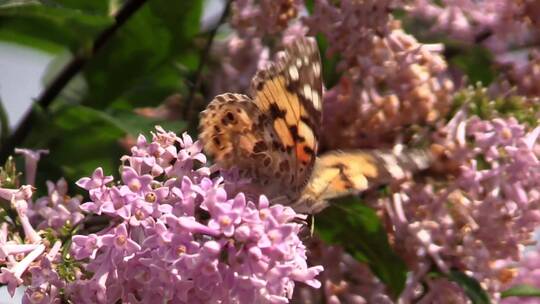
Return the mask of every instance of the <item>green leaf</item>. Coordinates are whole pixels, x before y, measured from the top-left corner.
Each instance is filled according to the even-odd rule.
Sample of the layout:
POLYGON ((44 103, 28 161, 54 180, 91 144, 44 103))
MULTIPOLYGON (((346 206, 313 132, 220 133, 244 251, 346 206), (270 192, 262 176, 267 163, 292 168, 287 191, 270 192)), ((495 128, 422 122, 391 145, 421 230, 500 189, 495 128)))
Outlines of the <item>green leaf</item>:
POLYGON ((337 65, 339 62, 339 56, 336 54, 330 58, 327 56, 328 42, 325 36, 319 33, 316 37, 319 48, 322 56, 321 61, 322 59, 323 71, 323 79, 326 87, 330 88, 337 84, 338 81, 342 74, 337 72, 337 65))
POLYGON ((6 5, 0 6, 0 39, 21 43, 50 52, 51 51, 57 51, 63 47, 67 47, 73 50, 77 50, 84 45, 89 45, 93 38, 106 27, 112 24, 113 19, 105 15, 96 15, 86 14, 78 10, 54 6, 34 4, 34 2, 24 1, 19 5, 6 5))
POLYGON ((90 1, 84 0, 54 0, 55 3, 62 7, 67 8, 75 9, 83 11, 86 13, 100 15, 109 15, 110 8, 114 7, 115 2, 120 2, 113 0, 94 0, 90 1))
POLYGON ((535 287, 530 285, 522 284, 511 287, 501 293, 501 297, 503 298, 515 296, 516 297, 540 297, 540 288, 535 287))
POLYGON ((473 304, 489 304, 490 302, 489 296, 476 279, 459 271, 453 270, 448 274, 446 275, 450 280, 458 284, 469 298, 473 304))
MULTIPOLYGON (((50 148, 50 155, 44 159, 43 165, 45 170, 63 176, 73 181, 92 173, 95 168, 102 167, 107 174, 115 173, 119 164, 118 160, 124 151, 117 142, 126 133, 110 121, 106 120, 98 111, 80 106, 66 106, 49 119, 51 120, 40 128, 46 128, 47 132, 44 147, 50 148)), ((51 175, 46 178, 52 179, 51 175)))
POLYGON ((305 3, 306 8, 308 12, 310 15, 313 14, 314 10, 315 1, 313 0, 306 0, 305 3))
POLYGON ((193 44, 193 37, 198 31, 201 12, 201 1, 167 1, 161 0, 150 2, 139 10, 115 35, 93 59, 84 70, 89 86, 89 93, 84 98, 83 103, 88 106, 99 108, 107 107, 119 99, 128 100, 134 106, 154 106, 174 91, 179 92, 184 86, 180 73, 174 66, 179 57, 188 56, 197 49, 193 44), (135 92, 142 90, 146 92, 160 92, 152 97, 147 94, 141 99, 135 92))
POLYGON ((135 137, 141 134, 147 134, 151 131, 153 131, 156 125, 160 125, 168 130, 172 130, 178 133, 185 130, 186 124, 182 121, 177 121, 173 122, 167 121, 163 121, 159 119, 149 118, 138 115, 130 111, 117 111, 113 116, 105 112, 96 110, 91 108, 82 107, 89 113, 91 113, 105 122, 109 123, 125 133, 135 137))
POLYGON ((464 47, 450 43, 446 45, 447 48, 446 53, 455 53, 448 58, 450 63, 460 68, 468 77, 471 83, 481 82, 485 86, 489 85, 494 80, 496 75, 493 66, 493 61, 491 53, 485 48, 480 46, 464 47))
POLYGON ((173 47, 178 50, 180 50, 191 43, 191 41, 199 31, 200 23, 200 19, 202 15, 203 7, 203 1, 180 1, 158 0, 149 1, 149 6, 152 13, 160 19, 166 28, 170 31, 174 38, 173 43, 173 47))
POLYGON ((7 113, 5 110, 2 100, 0 98, 0 146, 2 146, 2 144, 7 138, 10 133, 9 120, 7 113))
POLYGON ((353 256, 359 261, 367 263, 373 272, 380 280, 386 284, 394 297, 398 296, 404 288, 405 284, 407 269, 405 264, 400 257, 395 254, 389 244, 385 230, 374 210, 362 204, 359 198, 352 196, 333 201, 332 206, 318 214, 315 222, 317 231, 323 240, 329 243, 341 245, 353 256))

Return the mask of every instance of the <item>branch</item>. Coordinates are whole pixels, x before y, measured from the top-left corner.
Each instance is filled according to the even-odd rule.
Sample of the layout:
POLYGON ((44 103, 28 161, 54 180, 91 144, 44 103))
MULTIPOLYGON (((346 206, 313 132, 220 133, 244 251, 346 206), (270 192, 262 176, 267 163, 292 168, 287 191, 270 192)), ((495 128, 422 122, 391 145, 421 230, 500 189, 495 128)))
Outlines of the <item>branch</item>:
POLYGON ((210 51, 212 45, 216 35, 219 28, 225 21, 228 17, 232 0, 228 0, 223 11, 221 16, 217 23, 212 29, 209 33, 209 36, 205 46, 201 54, 197 69, 195 75, 195 82, 190 91, 187 99, 183 109, 182 117, 189 119, 188 125, 188 129, 194 126, 197 122, 198 116, 193 114, 194 108, 194 102, 195 95, 199 90, 201 85, 202 79, 202 71, 207 62, 210 51))
MULTIPOLYGON (((90 52, 81 49, 75 56, 62 70, 54 79, 51 83, 42 93, 37 100, 37 104, 42 108, 46 110, 52 102, 60 93, 74 76, 81 71, 86 64, 110 40, 117 31, 147 0, 128 0, 121 8, 114 17, 115 21, 112 25, 104 30, 94 41, 90 52)), ((0 163, 3 163, 13 151, 15 147, 21 144, 28 134, 36 118, 35 107, 32 107, 27 113, 17 128, 2 146, 0 150, 0 163)))

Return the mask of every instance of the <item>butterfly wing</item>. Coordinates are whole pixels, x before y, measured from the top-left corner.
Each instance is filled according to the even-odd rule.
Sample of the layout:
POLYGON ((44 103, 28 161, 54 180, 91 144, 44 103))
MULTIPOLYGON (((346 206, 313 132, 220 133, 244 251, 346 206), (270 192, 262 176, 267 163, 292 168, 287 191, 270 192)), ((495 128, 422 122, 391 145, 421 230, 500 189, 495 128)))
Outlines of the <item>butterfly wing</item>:
POLYGON ((428 168, 432 160, 432 156, 427 150, 410 150, 397 154, 390 151, 369 150, 369 151, 358 150, 346 152, 336 151, 326 153, 317 159, 313 173, 300 199, 293 206, 298 212, 317 213, 328 205, 327 199, 353 194, 357 194, 370 188, 390 183, 394 181, 403 179, 408 174, 428 168))
MULTIPOLYGON (((252 94, 257 105, 269 118, 276 138, 272 139, 271 145, 273 149, 280 152, 280 167, 287 169, 282 171, 283 184, 287 186, 289 193, 289 199, 294 200, 304 188, 312 172, 318 147, 319 127, 321 123, 322 95, 321 60, 316 41, 311 38, 300 38, 289 46, 277 61, 257 73, 252 82, 252 94)), ((285 187, 280 187, 279 191, 283 194, 285 187)))
POLYGON ((206 151, 223 168, 237 168, 241 176, 251 179, 250 188, 242 191, 264 193, 271 199, 278 196, 287 199, 280 202, 289 203, 296 200, 305 186, 314 166, 318 140, 318 126, 321 120, 322 87, 320 57, 316 43, 313 39, 303 38, 288 46, 278 59, 256 74, 252 83, 252 93, 253 99, 245 95, 227 93, 216 97, 202 113, 200 123, 200 136, 206 151))

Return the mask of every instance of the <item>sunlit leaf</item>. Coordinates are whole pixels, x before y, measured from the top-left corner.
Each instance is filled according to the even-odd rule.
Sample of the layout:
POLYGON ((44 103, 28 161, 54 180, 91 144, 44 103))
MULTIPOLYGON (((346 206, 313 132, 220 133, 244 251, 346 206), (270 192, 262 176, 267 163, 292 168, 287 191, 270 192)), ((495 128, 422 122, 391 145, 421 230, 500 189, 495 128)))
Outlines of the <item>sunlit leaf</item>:
POLYGON ((535 287, 530 285, 522 284, 511 287, 501 293, 501 298, 512 297, 540 297, 540 288, 535 287))

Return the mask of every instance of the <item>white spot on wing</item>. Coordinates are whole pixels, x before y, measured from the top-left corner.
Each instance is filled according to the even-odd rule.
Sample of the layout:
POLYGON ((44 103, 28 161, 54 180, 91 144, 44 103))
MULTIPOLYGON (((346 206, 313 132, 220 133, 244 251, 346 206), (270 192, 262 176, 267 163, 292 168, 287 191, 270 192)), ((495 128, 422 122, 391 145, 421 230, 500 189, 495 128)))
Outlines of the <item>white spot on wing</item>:
POLYGON ((305 98, 312 99, 310 98, 312 93, 311 87, 307 84, 305 84, 303 88, 303 93, 305 98))
POLYGON ((398 179, 402 179, 405 175, 405 173, 399 165, 396 160, 392 155, 384 154, 384 153, 379 155, 384 161, 384 165, 386 169, 391 175, 393 178, 398 179))
POLYGON ((292 80, 297 81, 298 81, 299 77, 299 73, 297 68, 295 67, 297 66, 290 66, 289 69, 289 74, 292 80))
POLYGON ((321 71, 320 70, 320 64, 317 62, 316 61, 313 65, 313 71, 316 76, 319 76, 321 71))
POLYGON ((314 92, 313 97, 312 95, 313 99, 312 101, 314 106, 316 110, 320 111, 321 109, 321 102, 319 94, 316 92, 314 92))

